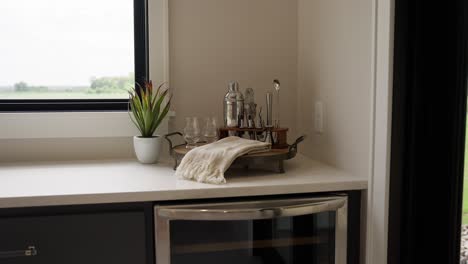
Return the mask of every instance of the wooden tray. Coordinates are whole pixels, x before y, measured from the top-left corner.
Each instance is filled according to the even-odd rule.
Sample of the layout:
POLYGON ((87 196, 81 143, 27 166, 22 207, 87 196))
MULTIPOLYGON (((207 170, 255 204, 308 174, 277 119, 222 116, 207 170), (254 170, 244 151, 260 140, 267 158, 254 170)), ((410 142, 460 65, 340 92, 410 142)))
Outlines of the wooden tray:
MULTIPOLYGON (((242 166, 247 169, 254 163, 258 163, 275 164, 277 168, 280 173, 284 173, 284 161, 291 159, 295 157, 297 153, 297 148, 298 144, 304 140, 306 136, 300 136, 294 143, 283 149, 272 149, 266 152, 252 154, 248 154, 237 158, 231 166, 242 166)), ((191 150, 186 148, 186 142, 182 143, 183 144, 174 145, 171 138, 175 136, 183 137, 182 133, 178 132, 168 134, 164 136, 169 143, 171 157, 173 157, 175 162, 174 171, 178 166, 183 157, 191 150)), ((205 143, 200 143, 201 146, 205 143)))

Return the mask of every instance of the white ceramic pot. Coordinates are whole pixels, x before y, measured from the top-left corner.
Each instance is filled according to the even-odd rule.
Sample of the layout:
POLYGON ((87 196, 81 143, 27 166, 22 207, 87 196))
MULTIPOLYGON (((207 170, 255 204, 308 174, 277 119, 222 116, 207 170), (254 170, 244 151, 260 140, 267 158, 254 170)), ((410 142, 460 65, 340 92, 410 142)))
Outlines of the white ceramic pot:
POLYGON ((161 148, 161 142, 162 138, 159 136, 154 136, 149 138, 145 138, 136 136, 134 138, 134 147, 135 153, 140 163, 147 164, 152 164, 158 162, 160 154, 161 148))

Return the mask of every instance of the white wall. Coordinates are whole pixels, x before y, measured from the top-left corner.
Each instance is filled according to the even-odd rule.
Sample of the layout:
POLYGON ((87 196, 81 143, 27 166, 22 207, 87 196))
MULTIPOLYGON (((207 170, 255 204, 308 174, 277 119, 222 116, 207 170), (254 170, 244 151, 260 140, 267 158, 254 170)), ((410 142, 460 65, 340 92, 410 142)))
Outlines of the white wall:
MULTIPOLYGON (((306 132, 309 136, 299 150, 304 154, 347 171, 356 175, 366 175, 371 179, 373 136, 373 66, 374 50, 373 46, 374 26, 373 0, 298 0, 298 97, 297 114, 298 130, 306 132), (324 104, 324 133, 317 133, 314 128, 314 105, 318 100, 324 104)), ((367 197, 363 197, 362 231, 361 236, 366 239, 367 233, 366 215, 368 201, 367 197)), ((361 246, 362 263, 366 263, 366 244, 365 240, 361 246)), ((368 263, 386 263, 380 261, 368 263)))
POLYGON ((298 59, 298 130, 306 132, 309 136, 301 150, 305 154, 312 157, 358 175, 369 175, 371 162, 370 151, 371 144, 372 60, 372 38, 373 34, 372 7, 372 0, 299 0, 298 5, 298 59), (317 134, 314 130, 314 104, 317 100, 324 103, 324 134, 317 134))
MULTIPOLYGON (((132 136, 139 133, 130 120, 127 112, 70 112, 66 113, 58 112, 56 113, 0 113, 0 161, 20 161, 90 159, 133 158, 132 136)), ((168 126, 167 122, 162 122, 161 126, 157 129, 156 134, 163 134, 167 133, 168 126)))
POLYGON ((387 257, 389 189, 390 171, 391 129, 393 70, 394 11, 394 0, 375 0, 375 10, 376 14, 375 19, 375 66, 374 85, 375 83, 374 122, 373 173, 369 180, 369 191, 368 202, 369 212, 367 218, 369 223, 368 228, 369 232, 367 237, 368 247, 367 263, 385 263, 387 257))
MULTIPOLYGON (((173 107, 177 115, 170 129, 181 130, 184 125, 184 118, 188 116, 217 116, 221 122, 222 100, 229 80, 238 80, 242 88, 251 87, 255 88, 257 104, 264 105, 264 92, 270 87, 274 77, 282 81, 282 123, 292 129, 290 136, 305 133, 310 136, 299 150, 310 156, 357 174, 368 174, 370 165, 371 87, 371 0, 287 0, 169 0, 169 16, 170 84, 174 94, 173 107), (313 132, 313 103, 318 100, 325 102, 325 133, 320 135, 313 132)), ((111 138, 105 139, 109 143, 96 148, 93 140, 80 140, 79 152, 65 139, 49 139, 51 149, 42 148, 42 155, 34 155, 21 148, 15 148, 11 141, 0 139, 0 160, 35 159, 47 159, 83 157, 93 158, 122 156, 127 157, 133 156, 130 137, 119 137, 114 143, 111 138), (113 149, 118 145, 119 152, 113 149)), ((150 19, 151 59, 150 63, 151 75, 156 82, 166 79, 160 66, 164 58, 159 51, 167 49, 160 37, 164 17, 160 11, 164 6, 161 1, 150 0, 150 19)), ((29 139, 30 149, 37 149, 44 143, 39 139, 29 139)), ((29 130, 34 131, 35 127, 31 126, 29 130)))
POLYGON ((115 137, 110 138, 79 138, 57 139, 16 139, 0 140, 0 161, 4 162, 11 161, 37 161, 52 160, 56 161, 65 160, 73 160, 105 159, 133 157, 133 149, 132 142, 130 137, 115 137))
POLYGON ((222 102, 230 80, 238 80, 242 90, 248 87, 254 88, 256 95, 256 101, 259 106, 265 104, 264 94, 266 90, 272 86, 273 79, 278 78, 282 83, 281 98, 281 119, 283 124, 295 131, 295 115, 297 68, 297 0, 171 0, 169 4, 170 16, 170 72, 171 86, 174 90, 174 110, 178 113, 173 127, 178 130, 183 129, 185 117, 196 115, 202 117, 215 115, 220 123, 222 119, 222 102))
MULTIPOLYGON (((295 114, 297 67, 297 0, 288 1, 280 0, 170 0, 169 24, 170 28, 170 84, 174 94, 173 108, 177 116, 171 129, 180 131, 184 125, 184 118, 188 116, 217 116, 221 122, 222 101, 227 88, 227 81, 238 80, 242 88, 251 87, 255 89, 258 105, 264 104, 263 94, 272 84, 274 77, 282 81, 282 123, 292 129, 291 134, 295 132, 295 114)), ((45 139, 41 136, 35 137, 34 132, 37 127, 37 122, 27 123, 21 128, 31 131, 27 140, 2 138, 2 132, 7 130, 6 124, 0 115, 0 161, 84 159, 115 158, 133 157, 132 138, 128 135, 113 136, 112 130, 109 135, 91 138, 87 132, 79 133, 93 128, 93 122, 69 133, 74 136, 54 138, 55 127, 50 127, 50 134, 45 139)), ((160 67, 167 62, 162 52, 168 48, 163 39, 164 13, 160 11, 166 8, 161 0, 150 0, 150 65, 151 77, 156 82, 166 81, 167 70, 160 67)), ((69 126, 64 122, 55 122, 54 126, 62 127, 58 130, 65 134, 69 126)), ((126 124, 124 130, 129 130, 126 124)))
POLYGON ((168 0, 148 0, 148 19, 149 29, 148 27, 149 35, 149 51, 150 65, 149 67, 151 80, 156 84, 169 81, 169 55, 168 51, 169 47, 168 32, 168 0))

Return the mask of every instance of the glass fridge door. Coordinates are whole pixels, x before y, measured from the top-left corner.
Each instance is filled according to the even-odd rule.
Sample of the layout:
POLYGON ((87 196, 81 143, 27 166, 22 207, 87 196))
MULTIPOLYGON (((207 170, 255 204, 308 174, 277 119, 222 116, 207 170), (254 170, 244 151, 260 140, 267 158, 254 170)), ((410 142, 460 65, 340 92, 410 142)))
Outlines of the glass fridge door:
POLYGON ((263 263, 273 264, 277 263, 293 264, 310 263, 325 264, 346 264, 347 202, 346 196, 274 200, 247 202, 168 206, 155 206, 156 228, 156 252, 157 264, 186 264, 201 263, 206 264, 233 263, 258 264, 263 263))

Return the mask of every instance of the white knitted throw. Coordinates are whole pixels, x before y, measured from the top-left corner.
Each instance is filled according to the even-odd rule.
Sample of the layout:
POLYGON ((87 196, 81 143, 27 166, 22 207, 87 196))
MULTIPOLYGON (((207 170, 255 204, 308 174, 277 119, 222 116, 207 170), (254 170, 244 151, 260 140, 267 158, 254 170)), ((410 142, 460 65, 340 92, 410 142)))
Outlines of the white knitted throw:
POLYGON ((228 169, 237 157, 254 152, 268 151, 272 144, 232 136, 220 140, 216 142, 198 147, 191 150, 185 155, 176 171, 176 176, 180 178, 204 183, 219 184, 226 183, 224 176, 224 172, 228 169))

